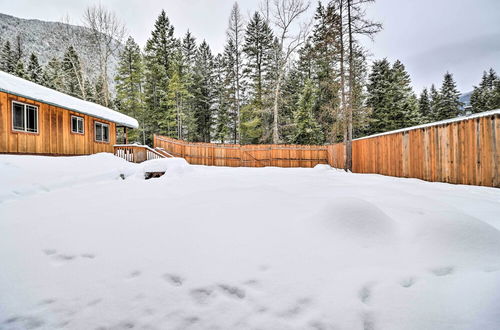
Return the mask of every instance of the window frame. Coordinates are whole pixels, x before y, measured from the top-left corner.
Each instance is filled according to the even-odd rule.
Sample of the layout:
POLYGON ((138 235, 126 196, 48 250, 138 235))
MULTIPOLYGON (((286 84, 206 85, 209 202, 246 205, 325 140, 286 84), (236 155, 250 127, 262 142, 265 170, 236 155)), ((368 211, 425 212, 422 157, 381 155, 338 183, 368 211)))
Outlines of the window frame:
POLYGON ((11 103, 11 112, 10 110, 11 118, 11 130, 16 133, 29 134, 34 134, 36 135, 40 133, 39 126, 39 107, 38 105, 22 102, 16 100, 12 100, 11 103), (14 121, 14 105, 16 104, 21 105, 23 108, 22 112, 23 110, 24 129, 19 129, 15 128, 14 121), (36 131, 29 131, 28 128, 28 116, 27 114, 28 106, 33 108, 35 109, 36 121, 36 131))
POLYGON ((109 130, 110 125, 99 121, 94 121, 94 141, 98 143, 104 143, 109 144, 110 138, 110 128, 109 130), (102 126, 102 127, 106 127, 108 132, 107 136, 107 140, 101 139, 103 140, 98 140, 97 137, 97 126, 98 124, 102 126))
POLYGON ((84 135, 85 133, 85 118, 80 116, 75 115, 71 115, 70 118, 70 125, 71 133, 74 134, 84 135), (77 124, 76 131, 73 130, 73 118, 76 118, 77 120, 77 124), (79 132, 78 129, 78 121, 81 120, 82 124, 82 132, 79 132))

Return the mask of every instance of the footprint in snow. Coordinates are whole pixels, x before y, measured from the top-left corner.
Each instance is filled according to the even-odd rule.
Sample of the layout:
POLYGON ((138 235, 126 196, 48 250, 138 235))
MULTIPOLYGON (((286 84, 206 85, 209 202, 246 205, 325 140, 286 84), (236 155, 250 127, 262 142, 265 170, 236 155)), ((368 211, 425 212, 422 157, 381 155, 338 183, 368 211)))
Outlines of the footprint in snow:
POLYGON ((182 286, 185 280, 181 276, 174 274, 169 274, 167 273, 162 276, 164 280, 174 286, 182 286))
POLYGON ((446 276, 452 274, 454 271, 454 267, 450 266, 446 266, 448 267, 442 267, 436 268, 430 271, 436 276, 446 276))
POLYGON ((412 286, 416 283, 416 279, 413 277, 409 277, 407 278, 406 278, 401 281, 400 280, 400 285, 405 288, 408 288, 412 286))
POLYGON ((131 272, 128 275, 127 279, 133 279, 138 277, 142 274, 140 270, 135 270, 131 272))
POLYGON ((368 286, 370 285, 366 285, 362 287, 358 293, 358 296, 361 302, 365 304, 368 304, 371 297, 371 288, 368 286))
POLYGON ((241 299, 245 298, 246 295, 245 290, 238 287, 225 284, 219 284, 218 286, 221 291, 226 295, 233 298, 241 299))
POLYGON ((209 303, 211 299, 215 298, 216 294, 213 289, 209 288, 198 288, 196 289, 192 289, 189 293, 191 297, 196 303, 201 305, 205 305, 209 303))
POLYGON ((81 257, 89 259, 94 259, 95 257, 95 255, 90 253, 84 253, 80 255, 81 257))

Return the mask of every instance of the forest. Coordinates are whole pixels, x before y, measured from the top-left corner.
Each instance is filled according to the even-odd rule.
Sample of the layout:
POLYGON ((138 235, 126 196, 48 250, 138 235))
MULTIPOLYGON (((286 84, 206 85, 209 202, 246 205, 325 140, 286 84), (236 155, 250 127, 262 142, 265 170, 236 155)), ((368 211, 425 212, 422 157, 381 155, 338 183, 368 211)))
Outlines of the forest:
MULTIPOLYGON (((188 31, 179 37, 165 10, 159 13, 149 39, 143 48, 130 37, 126 38, 125 27, 113 13, 100 5, 88 8, 82 17, 89 34, 88 41, 94 46, 98 64, 93 70, 97 75, 89 76, 74 45, 67 46, 62 57, 54 57, 45 65, 41 65, 36 54, 25 54, 21 37, 2 43, 0 53, 0 70, 7 72, 68 94, 112 108, 138 119, 141 128, 129 134, 132 141, 150 145, 153 133, 190 141, 249 144, 272 143, 323 144, 343 141, 349 143, 353 138, 451 118, 471 112, 480 112, 500 107, 500 78, 493 69, 484 72, 471 96, 471 108, 464 109, 452 73, 444 71, 443 80, 424 89, 418 94, 412 89, 411 78, 402 62, 371 58, 370 52, 362 43, 363 38, 376 39, 376 34, 383 28, 381 23, 370 20, 364 12, 371 0, 335 0, 317 3, 311 20, 306 17, 311 4, 301 0, 263 1, 252 15, 244 18, 236 2, 229 14, 224 51, 215 55, 206 41, 188 31), (114 77, 110 74, 109 59, 115 56, 119 59, 114 77)), ((85 42, 74 38, 73 43, 85 42)))

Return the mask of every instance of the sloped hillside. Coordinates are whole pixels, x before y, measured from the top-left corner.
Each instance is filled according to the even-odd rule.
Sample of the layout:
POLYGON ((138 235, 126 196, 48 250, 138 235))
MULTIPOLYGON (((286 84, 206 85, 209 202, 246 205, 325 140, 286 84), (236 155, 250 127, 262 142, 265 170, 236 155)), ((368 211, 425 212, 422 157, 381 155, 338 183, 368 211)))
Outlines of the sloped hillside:
MULTIPOLYGON (((75 47, 84 65, 86 72, 92 77, 95 73, 97 65, 96 57, 91 49, 88 37, 88 31, 85 27, 72 25, 58 22, 50 22, 33 19, 24 19, 0 13, 0 42, 2 45, 8 40, 14 44, 18 35, 20 38, 25 59, 26 61, 31 53, 36 54, 41 64, 44 65, 53 57, 62 57, 66 49, 71 45, 75 47)), ((114 76, 117 60, 112 58, 110 65, 112 78, 114 76)))

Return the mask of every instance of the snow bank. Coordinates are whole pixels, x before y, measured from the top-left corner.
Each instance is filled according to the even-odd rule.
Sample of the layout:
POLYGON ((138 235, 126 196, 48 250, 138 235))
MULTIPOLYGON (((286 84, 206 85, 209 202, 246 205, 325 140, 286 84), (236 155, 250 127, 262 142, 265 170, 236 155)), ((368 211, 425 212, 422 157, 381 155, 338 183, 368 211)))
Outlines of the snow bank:
POLYGON ((95 183, 110 180, 117 180, 135 173, 137 166, 113 155, 108 153, 101 153, 92 156, 58 157, 14 155, 0 155, 0 203, 8 199, 16 198, 20 198, 39 193, 48 192, 55 189, 68 188, 73 188, 78 185, 95 183))
POLYGON ((56 158, 0 155, 0 182, 17 191, 37 182, 44 186, 75 180, 61 188, 33 194, 21 194, 0 203, 0 329, 124 329, 382 329, 387 330, 467 329, 496 330, 500 321, 500 220, 500 189, 453 185, 371 175, 350 174, 326 169, 230 168, 191 166, 177 160, 128 164, 107 154, 87 157, 56 158), (145 169, 166 170, 166 179, 143 180, 140 175, 145 169), (123 181, 118 174, 128 172, 123 181))
POLYGON ((163 158, 161 159, 155 159, 144 162, 142 165, 144 169, 144 172, 166 172, 167 175, 174 172, 178 174, 182 173, 189 170, 189 166, 190 166, 184 158, 163 158))

